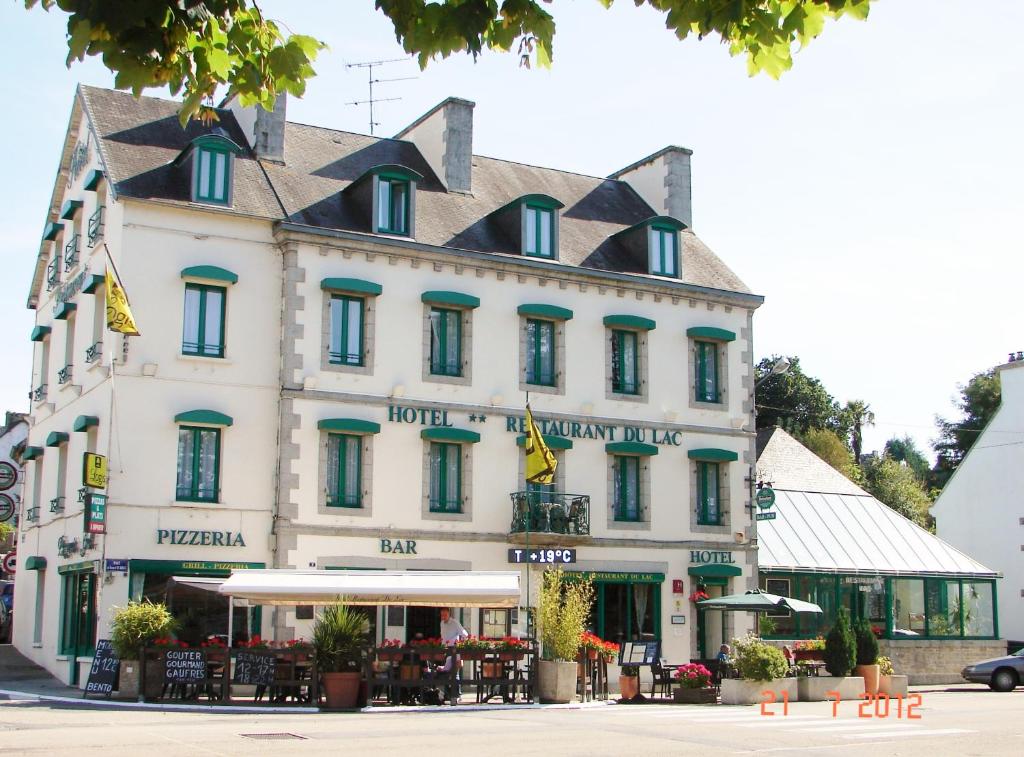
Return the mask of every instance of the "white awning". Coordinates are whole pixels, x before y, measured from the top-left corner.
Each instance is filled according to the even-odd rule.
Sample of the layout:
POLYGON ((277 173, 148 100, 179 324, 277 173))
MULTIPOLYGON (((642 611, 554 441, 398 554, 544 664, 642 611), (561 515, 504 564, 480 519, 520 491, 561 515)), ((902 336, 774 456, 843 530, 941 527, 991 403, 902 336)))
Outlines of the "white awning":
POLYGON ((279 605, 318 605, 335 604, 341 596, 348 605, 412 605, 442 607, 512 608, 520 605, 520 574, 516 572, 444 571, 310 571, 265 569, 261 570, 236 570, 218 589, 219 593, 250 601, 254 604, 279 605))

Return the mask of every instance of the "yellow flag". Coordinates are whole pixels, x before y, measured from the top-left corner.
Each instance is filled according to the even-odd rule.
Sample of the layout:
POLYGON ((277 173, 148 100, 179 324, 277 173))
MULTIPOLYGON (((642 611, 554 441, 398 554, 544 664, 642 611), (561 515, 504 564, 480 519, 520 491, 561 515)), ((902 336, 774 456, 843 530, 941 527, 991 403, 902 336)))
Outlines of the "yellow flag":
POLYGON ((139 335, 129 304, 128 299, 124 290, 113 274, 112 267, 108 265, 105 277, 107 328, 112 331, 128 335, 139 335))
POLYGON ((525 445, 526 457, 526 480, 531 483, 546 484, 553 484, 557 462, 555 457, 546 444, 541 433, 535 422, 529 404, 526 408, 526 441, 525 445))

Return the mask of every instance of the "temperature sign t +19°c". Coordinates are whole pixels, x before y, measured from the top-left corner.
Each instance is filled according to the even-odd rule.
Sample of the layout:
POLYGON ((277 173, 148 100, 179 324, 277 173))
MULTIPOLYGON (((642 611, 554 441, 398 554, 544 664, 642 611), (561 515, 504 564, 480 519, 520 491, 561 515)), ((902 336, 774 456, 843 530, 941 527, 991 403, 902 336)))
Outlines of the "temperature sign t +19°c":
POLYGON ((532 564, 570 564, 576 562, 576 550, 572 548, 548 548, 522 549, 510 548, 508 552, 508 562, 515 564, 527 563, 532 564))

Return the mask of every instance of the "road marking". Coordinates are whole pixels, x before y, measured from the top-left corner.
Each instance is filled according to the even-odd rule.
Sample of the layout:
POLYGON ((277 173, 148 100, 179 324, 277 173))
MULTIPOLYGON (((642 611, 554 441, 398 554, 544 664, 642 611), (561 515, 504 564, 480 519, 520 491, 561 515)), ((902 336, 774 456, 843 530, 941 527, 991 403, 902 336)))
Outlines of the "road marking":
POLYGON ((964 729, 951 728, 947 729, 927 729, 913 730, 906 728, 902 730, 879 731, 881 732, 858 734, 846 734, 842 737, 849 740, 858 739, 862 739, 901 736, 905 737, 912 736, 932 736, 958 734, 973 733, 977 733, 975 731, 964 729))

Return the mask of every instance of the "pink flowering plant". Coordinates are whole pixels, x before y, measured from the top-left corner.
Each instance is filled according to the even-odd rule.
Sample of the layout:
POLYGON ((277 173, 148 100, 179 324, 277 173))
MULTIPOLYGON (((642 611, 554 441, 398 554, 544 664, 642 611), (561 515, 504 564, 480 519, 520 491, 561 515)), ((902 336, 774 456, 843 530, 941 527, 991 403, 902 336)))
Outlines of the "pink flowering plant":
POLYGON ((704 665, 694 663, 679 666, 673 676, 683 688, 692 689, 697 689, 706 688, 710 686, 712 674, 704 665))

